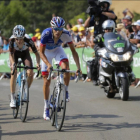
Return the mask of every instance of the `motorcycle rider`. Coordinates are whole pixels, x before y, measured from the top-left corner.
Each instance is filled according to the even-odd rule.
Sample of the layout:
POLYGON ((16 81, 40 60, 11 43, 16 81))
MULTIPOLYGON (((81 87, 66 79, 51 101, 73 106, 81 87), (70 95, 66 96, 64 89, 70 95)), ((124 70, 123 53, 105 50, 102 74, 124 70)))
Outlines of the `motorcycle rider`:
POLYGON ((99 68, 98 67, 99 55, 98 57, 97 52, 100 48, 104 47, 104 40, 103 36, 104 34, 105 33, 110 32, 115 32, 115 22, 112 20, 107 20, 103 22, 102 27, 102 28, 104 33, 101 34, 97 35, 94 40, 95 46, 94 45, 95 56, 95 60, 93 72, 93 83, 96 87, 98 84, 97 82, 98 78, 98 74, 99 68))
MULTIPOLYGON (((112 32, 115 32, 115 22, 112 20, 106 20, 102 25, 102 26, 104 33, 102 33, 95 37, 94 41, 95 45, 94 47, 95 55, 95 60, 93 72, 93 83, 94 85, 98 85, 97 81, 98 79, 98 77, 99 73, 98 75, 99 69, 98 64, 99 60, 99 56, 98 56, 97 52, 100 48, 104 47, 104 34, 105 33, 112 32)), ((129 70, 131 73, 130 72, 131 76, 131 82, 135 81, 135 76, 133 72, 132 71, 131 67, 129 67, 129 70)), ((121 33, 120 34, 122 37, 121 33)))

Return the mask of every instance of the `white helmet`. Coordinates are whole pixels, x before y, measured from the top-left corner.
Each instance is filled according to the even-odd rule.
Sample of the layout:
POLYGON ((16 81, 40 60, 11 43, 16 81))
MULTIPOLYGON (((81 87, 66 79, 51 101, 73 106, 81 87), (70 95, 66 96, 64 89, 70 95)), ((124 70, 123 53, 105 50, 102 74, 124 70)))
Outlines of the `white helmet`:
POLYGON ((103 30, 108 29, 112 29, 113 32, 115 32, 115 22, 112 20, 107 20, 103 22, 102 27, 103 30))
POLYGON ((21 25, 16 25, 13 30, 13 35, 17 38, 23 38, 25 34, 25 32, 26 32, 24 27, 21 25))
POLYGON ((112 1, 110 0, 99 0, 100 4, 101 2, 105 2, 109 3, 110 6, 112 3, 112 1))

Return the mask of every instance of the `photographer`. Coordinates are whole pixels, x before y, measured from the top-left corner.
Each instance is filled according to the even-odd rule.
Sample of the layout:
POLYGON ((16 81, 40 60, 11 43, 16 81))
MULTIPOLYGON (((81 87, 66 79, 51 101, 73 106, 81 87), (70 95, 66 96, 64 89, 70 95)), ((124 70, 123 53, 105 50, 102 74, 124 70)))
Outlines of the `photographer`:
POLYGON ((114 13, 113 11, 109 10, 109 8, 111 4, 111 0, 88 0, 89 6, 86 12, 87 13, 91 16, 86 20, 84 26, 85 24, 85 28, 86 27, 94 26, 94 37, 98 35, 99 34, 103 33, 102 26, 103 22, 108 19, 114 20, 115 23, 115 21, 117 18, 117 17, 114 13))

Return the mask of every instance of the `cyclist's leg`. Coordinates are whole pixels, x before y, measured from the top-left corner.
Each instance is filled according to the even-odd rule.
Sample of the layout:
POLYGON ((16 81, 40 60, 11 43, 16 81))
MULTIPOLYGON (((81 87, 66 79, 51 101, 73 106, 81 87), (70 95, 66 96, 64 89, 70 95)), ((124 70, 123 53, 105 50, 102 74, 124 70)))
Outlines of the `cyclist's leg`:
MULTIPOLYGON (((61 48, 61 47, 57 49, 57 54, 55 58, 57 62, 58 64, 59 62, 59 66, 60 65, 62 69, 66 69, 69 70, 69 62, 67 56, 64 51, 63 48, 61 48)), ((70 73, 64 73, 64 82, 66 89, 66 98, 68 102, 70 100, 69 96, 68 89, 70 78, 70 73)))
MULTIPOLYGON (((24 57, 23 55, 22 60, 24 64, 25 65, 30 67, 34 66, 32 64, 32 60, 30 56, 29 49, 28 49, 24 51, 23 50, 24 57)), ((33 81, 33 70, 32 69, 28 69, 27 72, 27 77, 28 87, 30 88, 31 85, 33 81)))
MULTIPOLYGON (((42 60, 41 67, 42 75, 44 83, 43 81, 43 87, 44 101, 44 110, 43 117, 45 120, 49 120, 50 119, 49 112, 49 97, 50 87, 51 79, 49 80, 47 80, 48 74, 49 74, 47 70, 47 66, 42 60)), ((46 55, 48 60, 51 65, 52 63, 52 59, 54 58, 54 54, 53 51, 51 51, 47 50, 46 52, 45 50, 45 55, 46 55)))
MULTIPOLYGON (((11 75, 10 83, 11 97, 10 107, 13 108, 11 107, 16 107, 15 93, 16 83, 17 71, 16 69, 14 75, 11 75)), ((15 58, 15 62, 17 65, 18 57, 16 55, 17 52, 15 51, 14 58, 15 58)), ((10 65, 12 65, 11 60, 10 61, 10 65)), ((11 68, 11 74, 13 70, 11 68)))

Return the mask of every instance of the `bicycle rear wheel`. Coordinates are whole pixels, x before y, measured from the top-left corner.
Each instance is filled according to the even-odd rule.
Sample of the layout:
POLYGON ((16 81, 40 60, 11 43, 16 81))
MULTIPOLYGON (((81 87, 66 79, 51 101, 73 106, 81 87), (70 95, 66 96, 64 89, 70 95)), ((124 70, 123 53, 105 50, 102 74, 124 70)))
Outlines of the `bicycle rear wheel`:
POLYGON ((63 125, 64 120, 65 116, 66 108, 66 94, 65 85, 61 84, 60 87, 60 91, 58 95, 57 94, 58 98, 57 96, 58 100, 58 102, 56 102, 57 106, 56 104, 55 113, 55 120, 56 128, 59 132, 60 131, 63 125))
POLYGON ((18 115, 19 107, 19 98, 20 86, 18 82, 16 82, 15 96, 16 100, 16 108, 13 108, 13 115, 14 119, 16 119, 18 115))
POLYGON ((50 98, 50 106, 49 110, 50 108, 50 113, 51 125, 54 126, 55 120, 55 106, 56 98, 57 90, 55 85, 53 92, 53 93, 50 98))
POLYGON ((22 84, 22 88, 20 100, 20 119, 23 121, 21 122, 25 122, 27 115, 28 110, 29 98, 29 90, 27 81, 23 81, 22 84))

